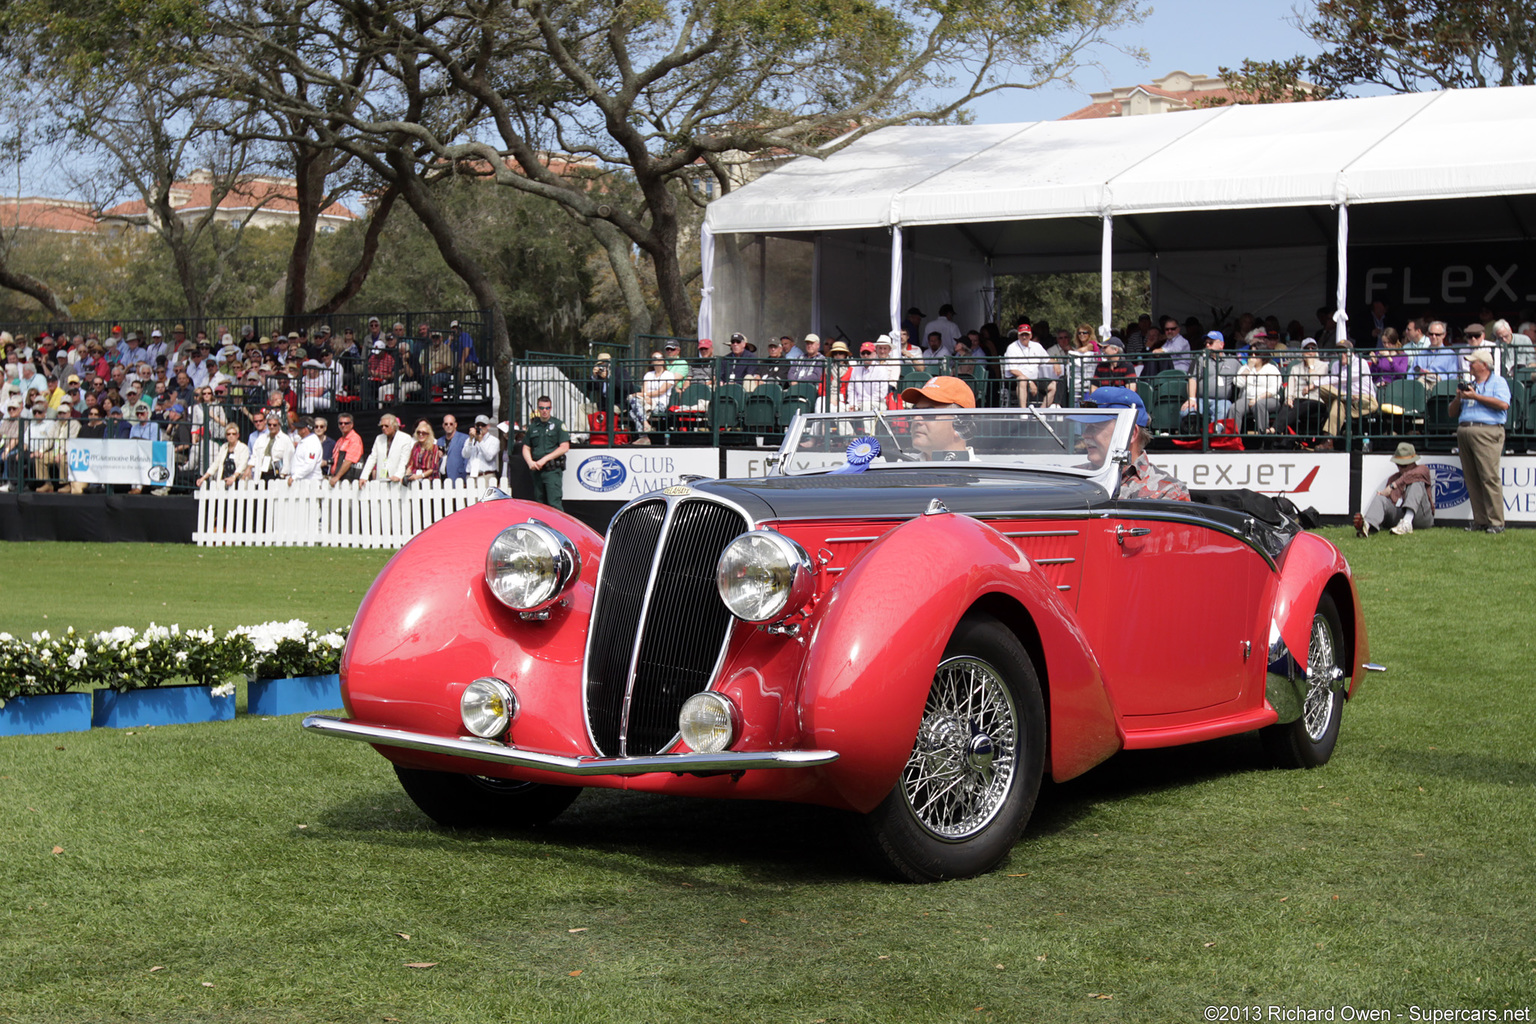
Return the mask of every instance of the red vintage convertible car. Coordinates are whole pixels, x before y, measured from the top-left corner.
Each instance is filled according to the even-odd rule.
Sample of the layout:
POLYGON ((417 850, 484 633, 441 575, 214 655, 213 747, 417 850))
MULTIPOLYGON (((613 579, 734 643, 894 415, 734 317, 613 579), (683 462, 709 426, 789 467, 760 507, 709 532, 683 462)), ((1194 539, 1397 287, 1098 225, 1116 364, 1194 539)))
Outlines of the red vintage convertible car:
POLYGON ((629 502, 603 536, 552 508, 515 499, 487 500, 426 529, 390 562, 361 604, 341 668, 347 717, 307 717, 306 729, 369 743, 392 762, 405 790, 427 815, 447 826, 546 823, 590 785, 713 797, 805 801, 853 811, 877 856, 899 876, 920 882, 982 873, 1002 861, 1027 825, 1043 776, 1069 780, 1124 749, 1164 747, 1257 730, 1279 766, 1315 767, 1330 759, 1344 706, 1367 659, 1366 627, 1348 565, 1338 550, 1279 509, 1116 497, 1136 413, 1130 410, 958 410, 802 415, 787 433, 776 474, 762 479, 690 482, 629 502), (964 439, 957 451, 926 450, 938 424, 964 439))

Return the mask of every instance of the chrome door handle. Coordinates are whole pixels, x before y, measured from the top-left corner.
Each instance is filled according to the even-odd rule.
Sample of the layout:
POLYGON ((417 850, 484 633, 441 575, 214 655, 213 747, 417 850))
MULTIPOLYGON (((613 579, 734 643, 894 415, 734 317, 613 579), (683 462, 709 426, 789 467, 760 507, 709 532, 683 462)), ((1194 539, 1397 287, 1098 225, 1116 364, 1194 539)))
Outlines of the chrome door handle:
POLYGON ((1125 542, 1125 537, 1142 537, 1150 535, 1152 531, 1148 528, 1132 528, 1128 529, 1118 524, 1115 529, 1115 533, 1117 544, 1123 546, 1125 542))

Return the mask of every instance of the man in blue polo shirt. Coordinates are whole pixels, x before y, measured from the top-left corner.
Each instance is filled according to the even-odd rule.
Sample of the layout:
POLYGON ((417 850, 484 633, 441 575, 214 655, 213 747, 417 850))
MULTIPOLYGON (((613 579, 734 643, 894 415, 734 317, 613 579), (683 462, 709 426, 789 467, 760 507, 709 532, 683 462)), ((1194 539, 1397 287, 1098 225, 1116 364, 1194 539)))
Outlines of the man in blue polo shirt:
POLYGON ((1457 397, 1449 404, 1449 413, 1458 417, 1457 441, 1466 484, 1472 506, 1472 522, 1466 529, 1496 534, 1504 532, 1504 507, 1500 474, 1500 461, 1504 446, 1505 428, 1511 396, 1507 380, 1493 372, 1493 355, 1488 348, 1476 348, 1468 356, 1473 382, 1460 384, 1457 397))
POLYGON ((1427 388, 1441 380, 1454 380, 1459 376, 1461 367, 1460 355, 1452 348, 1448 347, 1447 327, 1443 321, 1430 321, 1426 334, 1428 345, 1415 351, 1412 373, 1424 382, 1427 388))

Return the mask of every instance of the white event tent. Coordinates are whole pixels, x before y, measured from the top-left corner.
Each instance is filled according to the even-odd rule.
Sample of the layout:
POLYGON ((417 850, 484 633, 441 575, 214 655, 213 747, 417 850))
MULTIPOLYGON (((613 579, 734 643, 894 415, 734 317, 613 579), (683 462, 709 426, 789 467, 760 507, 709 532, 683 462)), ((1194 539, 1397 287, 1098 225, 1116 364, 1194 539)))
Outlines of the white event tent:
MULTIPOLYGON (((903 308, 918 304, 929 316, 948 301, 971 326, 991 318, 994 275, 1097 270, 1103 275, 1101 326, 1111 324, 1110 270, 1150 270, 1154 310, 1206 316, 1228 309, 1291 310, 1306 323, 1317 306, 1334 306, 1338 338, 1347 332, 1345 309, 1366 304, 1348 277, 1349 258, 1375 246, 1385 258, 1420 245, 1531 242, 1536 225, 1536 86, 1439 92, 1323 102, 1233 106, 1149 116, 968 126, 900 127, 880 130, 825 158, 801 157, 710 204, 702 234, 703 286, 698 336, 716 331, 848 333, 855 341, 898 326, 903 308)), ((1402 299, 1419 301, 1405 282, 1402 299)))

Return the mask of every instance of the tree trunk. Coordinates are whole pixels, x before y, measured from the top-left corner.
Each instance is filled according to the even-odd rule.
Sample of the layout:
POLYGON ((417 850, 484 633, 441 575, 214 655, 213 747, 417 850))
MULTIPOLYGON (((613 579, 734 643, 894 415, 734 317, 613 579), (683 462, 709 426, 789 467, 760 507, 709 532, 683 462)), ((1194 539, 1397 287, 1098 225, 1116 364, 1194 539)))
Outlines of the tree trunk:
POLYGON ((623 296, 630 319, 632 332, 643 334, 651 333, 654 328, 650 308, 645 298, 639 275, 631 258, 632 244, 628 237, 607 221, 593 220, 588 223, 595 236, 605 249, 610 265, 623 296))
POLYGON ((675 199, 664 180, 655 179, 641 183, 642 191, 651 216, 650 229, 646 240, 637 240, 652 259, 660 301, 669 321, 672 334, 679 336, 692 336, 697 330, 696 312, 688 299, 682 276, 678 249, 678 224, 675 199))
POLYGON ((307 302, 308 273, 324 199, 326 162, 322 153, 309 146, 294 145, 296 200, 298 218, 295 238, 288 262, 283 311, 283 331, 291 331, 300 326, 295 318, 304 311, 307 302))
POLYGON ((514 357, 503 302, 495 282, 478 263, 460 248, 456 234, 421 179, 412 172, 410 154, 397 147, 390 150, 387 157, 401 195, 433 238, 446 264, 469 287, 480 307, 487 312, 490 335, 490 363, 501 387, 501 406, 497 411, 501 419, 508 419, 513 395, 509 386, 511 361, 514 357))
POLYGON ((399 186, 391 184, 381 195, 371 215, 359 257, 348 277, 339 290, 328 299, 307 311, 312 315, 332 314, 357 295, 366 280, 379 247, 379 240, 393 205, 400 194, 399 186))

